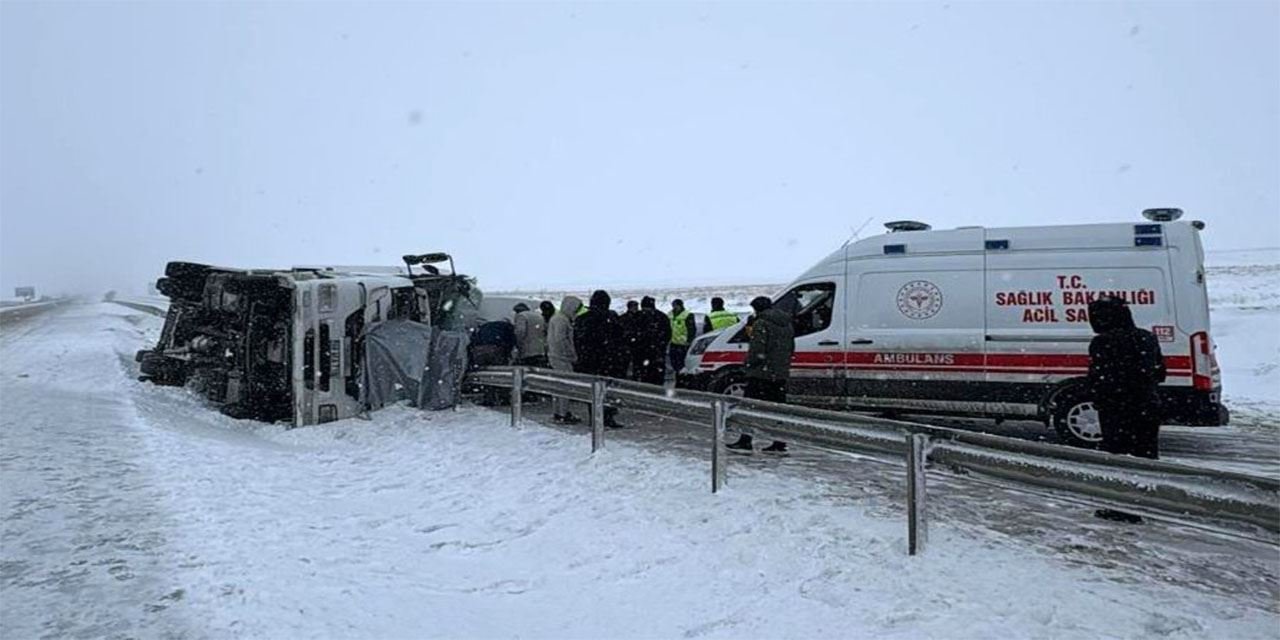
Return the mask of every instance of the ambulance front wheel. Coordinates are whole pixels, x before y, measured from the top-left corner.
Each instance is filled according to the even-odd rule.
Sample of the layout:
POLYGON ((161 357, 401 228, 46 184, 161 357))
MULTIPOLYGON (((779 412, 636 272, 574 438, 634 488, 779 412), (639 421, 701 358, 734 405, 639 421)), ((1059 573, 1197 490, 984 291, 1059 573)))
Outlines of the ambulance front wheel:
POLYGON ((708 386, 709 391, 716 394, 727 395, 735 397, 745 397, 746 386, 746 382, 745 378, 739 370, 727 370, 718 373, 713 377, 708 386))
POLYGON ((1063 389, 1055 395, 1052 401, 1051 423, 1062 443, 1085 448, 1098 448, 1102 440, 1102 432, 1097 410, 1084 388, 1080 386, 1072 386, 1063 389))

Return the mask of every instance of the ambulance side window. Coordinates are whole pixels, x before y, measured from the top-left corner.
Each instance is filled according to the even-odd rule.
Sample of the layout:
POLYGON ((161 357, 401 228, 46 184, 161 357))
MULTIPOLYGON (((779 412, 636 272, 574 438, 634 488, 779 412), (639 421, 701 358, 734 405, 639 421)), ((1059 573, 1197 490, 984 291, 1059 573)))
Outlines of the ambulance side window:
POLYGON ((792 312, 796 338, 825 330, 831 325, 835 299, 836 285, 831 282, 802 284, 792 289, 775 301, 775 306, 792 312))

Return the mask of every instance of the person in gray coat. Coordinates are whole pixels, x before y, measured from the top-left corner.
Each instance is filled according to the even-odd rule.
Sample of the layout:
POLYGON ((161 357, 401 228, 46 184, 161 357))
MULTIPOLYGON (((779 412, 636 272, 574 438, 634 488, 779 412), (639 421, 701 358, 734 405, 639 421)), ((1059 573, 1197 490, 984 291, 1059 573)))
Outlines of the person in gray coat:
MULTIPOLYGON (((573 322, 582 304, 579 298, 572 296, 565 296, 559 309, 552 317, 547 326, 547 354, 552 370, 573 372, 578 357, 574 344, 574 333, 573 322)), ((556 397, 553 402, 554 422, 564 424, 576 424, 582 421, 570 412, 568 399, 556 397)))
POLYGON ((516 363, 522 366, 546 368, 550 366, 547 355, 547 331, 546 322, 539 310, 532 310, 526 303, 517 303, 513 309, 515 313, 514 322, 514 331, 516 339, 516 363))

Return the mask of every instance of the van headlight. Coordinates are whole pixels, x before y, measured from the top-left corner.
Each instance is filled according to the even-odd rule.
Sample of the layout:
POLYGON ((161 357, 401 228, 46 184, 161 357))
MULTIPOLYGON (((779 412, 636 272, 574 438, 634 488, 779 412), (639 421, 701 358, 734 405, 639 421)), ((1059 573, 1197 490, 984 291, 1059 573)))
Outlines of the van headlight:
POLYGON ((689 352, 690 355, 700 355, 705 352, 716 338, 716 335, 706 335, 708 336, 703 336, 694 341, 689 352))

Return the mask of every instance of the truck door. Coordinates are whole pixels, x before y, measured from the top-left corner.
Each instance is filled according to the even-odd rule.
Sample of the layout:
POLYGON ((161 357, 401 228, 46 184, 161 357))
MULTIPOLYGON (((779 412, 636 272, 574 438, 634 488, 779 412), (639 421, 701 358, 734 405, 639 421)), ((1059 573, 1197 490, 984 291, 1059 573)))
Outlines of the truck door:
POLYGON ((924 411, 974 411, 973 401, 983 382, 984 342, 982 229, 965 229, 941 232, 888 234, 880 255, 851 256, 846 260, 850 293, 846 298, 845 385, 846 406, 857 409, 889 408, 924 411))
POLYGON ((843 354, 841 344, 843 333, 842 305, 837 304, 841 290, 835 277, 815 280, 795 285, 775 301, 775 307, 793 312, 793 324, 795 332, 795 352, 793 356, 788 391, 793 400, 807 404, 826 405, 843 404, 841 393, 843 386, 843 354))

